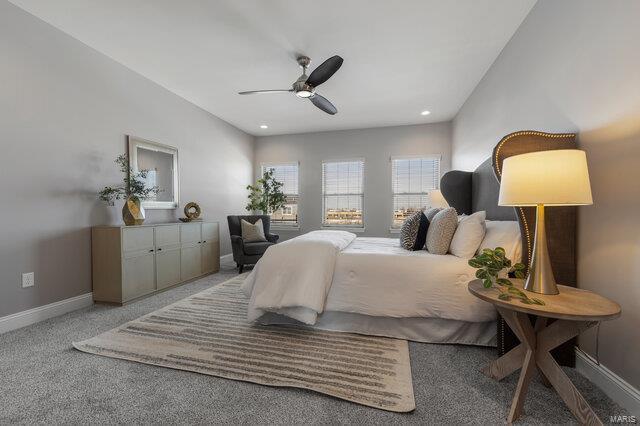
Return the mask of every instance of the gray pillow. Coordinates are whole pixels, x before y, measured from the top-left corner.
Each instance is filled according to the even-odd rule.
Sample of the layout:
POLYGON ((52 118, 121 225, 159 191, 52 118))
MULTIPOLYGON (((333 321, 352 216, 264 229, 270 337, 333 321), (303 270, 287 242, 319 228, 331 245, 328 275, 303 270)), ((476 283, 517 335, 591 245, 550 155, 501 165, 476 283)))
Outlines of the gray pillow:
POLYGON ((262 219, 259 219, 253 224, 241 218, 241 228, 242 238, 245 243, 256 242, 262 242, 267 241, 265 236, 262 219))
POLYGON ((427 234, 426 244, 426 248, 431 254, 445 255, 449 250, 450 244, 455 233, 458 223, 457 211, 451 207, 442 210, 437 213, 430 222, 427 234))
POLYGON ((425 216, 426 216, 428 221, 431 222, 436 214, 442 210, 444 209, 442 208, 430 208, 425 211, 425 216))

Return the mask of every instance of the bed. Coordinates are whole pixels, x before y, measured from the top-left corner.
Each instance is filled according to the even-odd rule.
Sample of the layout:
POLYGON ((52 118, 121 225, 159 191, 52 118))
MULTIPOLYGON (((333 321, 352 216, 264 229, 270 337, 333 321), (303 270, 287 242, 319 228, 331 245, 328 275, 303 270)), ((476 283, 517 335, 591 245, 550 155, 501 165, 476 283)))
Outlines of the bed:
MULTIPOLYGON (((277 324, 302 322, 318 328, 402 338, 420 342, 472 344, 498 347, 501 353, 508 351, 512 343, 505 338, 510 331, 491 306, 468 294, 467 286, 475 271, 467 265, 467 260, 450 255, 438 256, 424 251, 410 252, 400 248, 398 238, 352 238, 342 235, 332 243, 318 245, 313 232, 300 237, 299 246, 286 248, 287 242, 276 245, 281 252, 279 259, 276 252, 268 253, 256 266, 243 286, 253 305, 257 306, 253 319, 265 324, 277 324), (260 306, 257 300, 267 294, 271 303, 260 306), (289 308, 297 303, 312 309, 289 308), (264 261, 270 257, 272 262, 271 269, 264 261)), ((462 215, 484 210, 490 223, 508 223, 515 232, 510 234, 510 241, 498 245, 511 244, 512 252, 507 255, 516 261, 513 250, 517 250, 525 263, 530 259, 532 227, 531 212, 524 208, 517 209, 497 206, 501 160, 510 155, 539 150, 565 148, 575 146, 574 134, 557 135, 528 131, 508 135, 497 145, 493 155, 473 172, 453 171, 446 173, 441 180, 441 190, 448 202, 462 215)), ((550 251, 556 262, 553 270, 572 286, 571 271, 575 269, 575 259, 571 258, 575 238, 571 227, 575 225, 575 210, 563 209, 549 214, 548 224, 553 227, 564 227, 566 238, 550 242, 550 251)))
MULTIPOLYGON (((400 247, 398 238, 378 238, 358 237, 337 255, 331 284, 322 314, 317 317, 313 326, 324 329, 400 338, 421 342, 466 344, 492 346, 496 344, 495 309, 490 305, 472 296, 467 290, 467 285, 476 271, 467 264, 467 260, 451 255, 434 255, 425 250, 409 251, 400 247)), ((512 232, 503 240, 512 256, 520 256, 520 235, 517 222, 513 221, 509 224, 512 232)), ((299 322, 284 315, 268 312, 259 318, 259 322, 265 324, 291 324, 299 322)))

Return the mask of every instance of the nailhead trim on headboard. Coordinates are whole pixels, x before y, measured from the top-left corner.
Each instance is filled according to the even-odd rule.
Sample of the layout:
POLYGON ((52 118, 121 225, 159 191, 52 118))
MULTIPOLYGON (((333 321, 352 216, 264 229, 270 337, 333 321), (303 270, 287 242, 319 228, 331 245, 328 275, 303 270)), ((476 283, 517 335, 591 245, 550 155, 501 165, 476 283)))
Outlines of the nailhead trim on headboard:
MULTIPOLYGON (((494 154, 493 163, 496 174, 500 180, 501 176, 501 172, 499 160, 500 159, 499 154, 504 144, 515 137, 526 135, 530 135, 539 136, 551 139, 561 139, 566 140, 569 138, 574 139, 577 134, 571 133, 548 133, 544 132, 527 130, 528 131, 520 131, 512 133, 502 138, 494 150, 494 154)), ((532 253, 531 231, 522 207, 517 207, 517 213, 522 221, 527 242, 527 268, 530 266, 532 253)))

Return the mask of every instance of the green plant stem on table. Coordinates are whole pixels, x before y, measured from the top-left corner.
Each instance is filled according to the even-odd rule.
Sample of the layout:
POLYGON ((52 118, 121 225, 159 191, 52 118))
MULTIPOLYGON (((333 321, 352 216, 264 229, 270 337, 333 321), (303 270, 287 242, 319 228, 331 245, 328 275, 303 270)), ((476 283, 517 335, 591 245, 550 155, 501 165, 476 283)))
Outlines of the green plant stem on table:
POLYGON ((545 305, 544 301, 536 298, 529 298, 526 293, 514 286, 512 282, 507 278, 502 278, 498 275, 506 270, 508 277, 508 273, 513 273, 516 278, 524 278, 525 265, 521 263, 512 264, 511 260, 507 258, 505 250, 501 246, 494 249, 485 249, 479 254, 468 261, 469 265, 477 269, 475 276, 482 280, 485 288, 495 288, 500 292, 499 299, 507 301, 514 297, 518 298, 523 304, 530 304, 545 305), (493 285, 498 283, 498 286, 493 285))
POLYGON ((149 170, 142 170, 135 174, 130 167, 126 155, 122 154, 116 158, 115 163, 119 165, 120 169, 124 176, 122 185, 112 187, 108 186, 103 188, 98 194, 99 199, 113 206, 115 200, 126 199, 130 197, 136 197, 141 200, 157 195, 160 191, 158 186, 150 187, 145 187, 145 180, 148 174, 149 170))

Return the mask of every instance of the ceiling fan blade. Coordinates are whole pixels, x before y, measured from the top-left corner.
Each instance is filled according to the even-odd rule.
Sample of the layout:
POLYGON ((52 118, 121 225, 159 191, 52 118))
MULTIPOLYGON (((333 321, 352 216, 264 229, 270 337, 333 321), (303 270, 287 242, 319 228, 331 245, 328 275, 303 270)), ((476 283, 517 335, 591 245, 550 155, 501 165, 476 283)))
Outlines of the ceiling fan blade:
POLYGON ((306 83, 314 87, 316 87, 326 81, 342 66, 343 60, 340 56, 336 55, 328 59, 321 64, 311 73, 306 81, 306 83))
POLYGON ((316 93, 316 94, 309 98, 312 103, 317 107, 327 113, 333 115, 337 113, 336 107, 328 100, 322 96, 316 93))
POLYGON ((238 92, 238 94, 243 95, 258 94, 279 93, 284 93, 293 92, 293 90, 291 89, 279 89, 275 90, 264 90, 248 91, 238 92))

